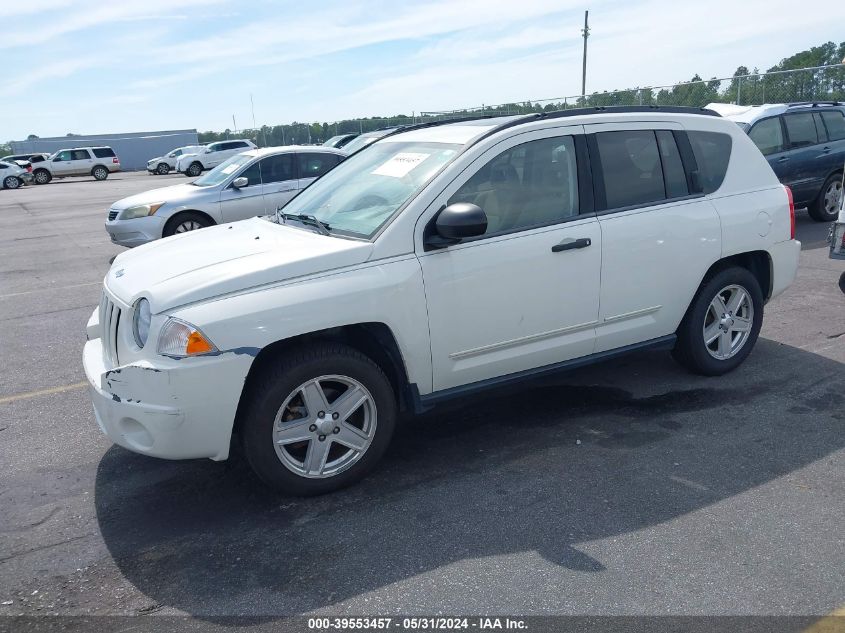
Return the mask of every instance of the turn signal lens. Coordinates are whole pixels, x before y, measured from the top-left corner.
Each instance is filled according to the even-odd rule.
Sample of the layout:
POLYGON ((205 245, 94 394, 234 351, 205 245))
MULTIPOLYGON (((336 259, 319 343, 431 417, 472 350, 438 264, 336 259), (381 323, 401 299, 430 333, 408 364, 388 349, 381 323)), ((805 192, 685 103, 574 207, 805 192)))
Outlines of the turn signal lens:
POLYGON ((795 226, 795 208, 793 196, 790 186, 783 185, 787 195, 789 207, 790 221, 790 239, 794 240, 796 235, 795 226))
POLYGON ((207 341, 199 331, 194 330, 189 334, 186 346, 186 353, 189 355, 206 353, 214 350, 214 346, 208 341, 207 341))
POLYGON ((158 341, 158 353, 167 356, 178 358, 209 353, 217 350, 213 343, 195 326, 171 317, 161 330, 158 341))

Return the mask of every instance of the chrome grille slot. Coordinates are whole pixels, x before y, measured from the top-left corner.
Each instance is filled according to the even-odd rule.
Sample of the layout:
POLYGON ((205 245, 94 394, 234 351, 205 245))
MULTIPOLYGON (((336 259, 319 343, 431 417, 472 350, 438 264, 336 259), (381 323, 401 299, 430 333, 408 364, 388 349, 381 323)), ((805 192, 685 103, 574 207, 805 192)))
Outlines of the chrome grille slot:
POLYGON ((101 338, 103 350, 103 358, 106 363, 114 366, 119 364, 118 353, 118 331, 121 314, 121 309, 104 292, 100 307, 101 338))

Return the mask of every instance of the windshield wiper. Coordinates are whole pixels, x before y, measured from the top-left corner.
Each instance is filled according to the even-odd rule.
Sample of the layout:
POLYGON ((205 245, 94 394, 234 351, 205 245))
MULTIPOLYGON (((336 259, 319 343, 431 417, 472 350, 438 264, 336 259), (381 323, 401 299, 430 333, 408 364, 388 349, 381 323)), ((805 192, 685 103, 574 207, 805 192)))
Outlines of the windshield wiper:
POLYGON ((319 233, 326 236, 331 235, 330 231, 331 229, 330 225, 322 222, 314 215, 306 214, 299 214, 285 213, 281 211, 281 206, 277 210, 277 217, 279 217, 285 221, 289 219, 296 220, 304 224, 316 227, 319 233))

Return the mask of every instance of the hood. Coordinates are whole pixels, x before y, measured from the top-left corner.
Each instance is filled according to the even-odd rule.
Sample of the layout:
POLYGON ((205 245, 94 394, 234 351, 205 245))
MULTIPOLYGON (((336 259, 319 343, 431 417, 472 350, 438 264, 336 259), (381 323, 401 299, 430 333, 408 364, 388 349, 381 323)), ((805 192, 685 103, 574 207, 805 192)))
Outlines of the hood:
POLYGON ((163 160, 164 157, 155 157, 148 160, 147 163, 148 164, 162 160, 163 160))
POLYGON ((190 303, 271 283, 366 262, 373 249, 372 243, 320 235, 310 231, 276 224, 259 217, 244 221, 211 227, 155 241, 120 254, 105 277, 105 285, 115 296, 130 305, 142 295, 150 299, 152 311, 156 313, 190 303))
POLYGON ((198 187, 184 182, 183 184, 175 185, 151 190, 122 199, 116 202, 110 207, 111 209, 122 210, 134 206, 162 202, 173 203, 189 199, 200 194, 205 194, 215 188, 213 187, 198 187))

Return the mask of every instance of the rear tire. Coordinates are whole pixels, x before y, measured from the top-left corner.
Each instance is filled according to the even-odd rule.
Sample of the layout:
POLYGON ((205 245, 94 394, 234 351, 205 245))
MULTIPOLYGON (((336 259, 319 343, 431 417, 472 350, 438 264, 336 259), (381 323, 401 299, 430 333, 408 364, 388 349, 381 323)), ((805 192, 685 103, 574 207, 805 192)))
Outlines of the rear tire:
POLYGON ((17 189, 23 184, 21 180, 15 176, 7 176, 3 181, 3 188, 10 189, 17 189))
POLYGON ((246 457, 253 470, 266 484, 283 493, 301 496, 322 494, 356 483, 373 469, 386 451, 395 427, 397 412, 396 399, 389 381, 379 366, 360 352, 343 344, 324 342, 295 349, 272 361, 247 385, 243 398, 241 437, 246 457))
POLYGON ((839 207, 843 193, 841 174, 833 174, 825 182, 816 200, 808 206, 808 212, 811 218, 818 222, 832 222, 836 220, 839 211, 839 207))
POLYGON ((731 267, 717 273, 705 281, 699 289, 677 331, 677 343, 672 353, 675 360, 692 372, 707 376, 718 376, 731 371, 740 365, 752 351, 762 324, 764 300, 756 277, 745 268, 731 267))
POLYGON ((197 177, 201 174, 203 169, 201 163, 195 161, 189 165, 185 172, 187 176, 192 177, 197 177))
POLYGON ((102 166, 97 166, 92 169, 91 174, 95 180, 102 181, 107 179, 109 174, 109 170, 102 166))
POLYGON ((168 164, 166 163, 160 163, 157 167, 155 172, 159 175, 167 175, 169 172, 170 168, 168 164))
POLYGON ((33 175, 35 184, 41 185, 49 183, 52 179, 52 174, 47 170, 42 168, 40 169, 36 169, 33 175))

